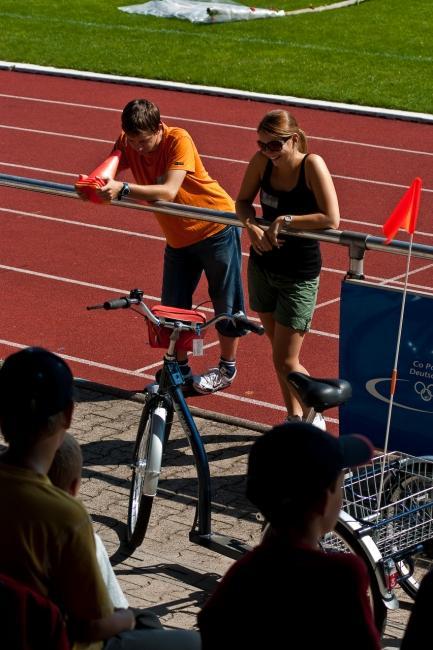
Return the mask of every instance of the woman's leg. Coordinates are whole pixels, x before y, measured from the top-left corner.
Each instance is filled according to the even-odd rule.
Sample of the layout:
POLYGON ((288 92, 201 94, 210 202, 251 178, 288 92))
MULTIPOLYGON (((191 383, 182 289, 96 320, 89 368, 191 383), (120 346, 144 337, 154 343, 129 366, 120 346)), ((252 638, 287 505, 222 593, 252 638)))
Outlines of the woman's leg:
POLYGON ((288 416, 297 415, 302 418, 307 411, 304 412, 302 405, 286 379, 289 372, 302 372, 308 374, 306 370, 301 364, 299 360, 300 353, 305 333, 282 325, 275 321, 272 313, 260 313, 258 314, 272 345, 273 361, 274 366, 287 410, 288 416))

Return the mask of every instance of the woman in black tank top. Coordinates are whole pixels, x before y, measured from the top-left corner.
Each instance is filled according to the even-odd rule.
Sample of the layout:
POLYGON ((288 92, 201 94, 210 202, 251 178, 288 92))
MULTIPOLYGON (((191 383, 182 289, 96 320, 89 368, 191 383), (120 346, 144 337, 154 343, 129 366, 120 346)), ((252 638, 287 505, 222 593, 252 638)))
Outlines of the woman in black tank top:
MULTIPOLYGON (((272 346, 273 360, 289 418, 303 418, 304 410, 286 380, 287 374, 292 371, 307 372, 300 363, 299 357, 304 337, 309 328, 316 301, 321 263, 319 242, 295 236, 296 230, 338 229, 339 221, 338 201, 330 173, 323 159, 315 154, 307 154, 306 137, 293 116, 284 110, 275 110, 266 114, 257 128, 259 150, 252 158, 246 171, 236 203, 236 215, 245 225, 251 244, 248 271, 248 281, 251 309, 257 311, 272 346), (263 219, 257 218, 253 203, 259 192, 263 219)), ((324 428, 324 422, 321 415, 314 423, 324 428)))

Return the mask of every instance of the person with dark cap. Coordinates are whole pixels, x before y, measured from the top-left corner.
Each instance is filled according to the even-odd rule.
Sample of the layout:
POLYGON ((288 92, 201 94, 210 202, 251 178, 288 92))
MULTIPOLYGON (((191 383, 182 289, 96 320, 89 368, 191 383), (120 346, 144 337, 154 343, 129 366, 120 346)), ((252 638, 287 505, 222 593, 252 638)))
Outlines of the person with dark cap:
POLYGON ((57 450, 61 445, 71 422, 73 410, 73 376, 67 364, 58 356, 42 348, 33 347, 24 349, 9 356, 0 369, 0 427, 8 448, 0 455, 0 520, 3 528, 0 537, 0 572, 26 585, 54 602, 64 614, 74 650, 115 650, 126 650, 139 647, 147 650, 169 648, 193 648, 189 638, 183 639, 184 630, 136 629, 134 613, 129 609, 114 610, 98 565, 93 531, 89 515, 79 501, 53 485, 47 475, 57 450))
POLYGON ((312 425, 302 422, 293 422, 274 427, 254 443, 249 456, 247 478, 247 497, 260 510, 270 527, 260 544, 231 567, 197 616, 204 650, 219 650, 223 648, 269 648, 300 647, 308 649, 329 648, 336 650, 377 650, 381 647, 379 633, 375 626, 367 593, 369 585, 367 569, 359 558, 351 554, 322 552, 319 539, 334 528, 342 502, 343 469, 368 463, 374 450, 368 439, 357 435, 336 438, 312 425))

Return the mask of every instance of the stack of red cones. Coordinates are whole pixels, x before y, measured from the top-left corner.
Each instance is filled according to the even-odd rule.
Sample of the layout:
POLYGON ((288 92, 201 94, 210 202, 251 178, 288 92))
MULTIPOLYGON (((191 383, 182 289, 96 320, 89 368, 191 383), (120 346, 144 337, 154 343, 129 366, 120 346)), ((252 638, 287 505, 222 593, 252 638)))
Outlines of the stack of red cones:
POLYGON ((79 194, 85 194, 89 200, 95 203, 104 203, 105 201, 96 192, 96 190, 102 188, 106 183, 106 179, 114 179, 116 174, 122 153, 120 150, 115 150, 107 159, 88 175, 84 175, 80 174, 78 180, 75 184, 75 188, 79 194))

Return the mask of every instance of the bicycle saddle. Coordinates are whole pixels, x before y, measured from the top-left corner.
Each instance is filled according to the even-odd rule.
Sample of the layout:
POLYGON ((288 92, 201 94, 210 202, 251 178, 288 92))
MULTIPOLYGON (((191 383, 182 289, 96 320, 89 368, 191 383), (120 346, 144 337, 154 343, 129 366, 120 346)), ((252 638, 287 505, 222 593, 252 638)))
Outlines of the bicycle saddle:
POLYGON ((301 400, 307 407, 311 408, 320 413, 327 409, 337 406, 347 401, 352 396, 352 389, 350 384, 347 380, 341 379, 315 378, 299 372, 290 372, 287 377, 288 382, 297 392, 301 400))

